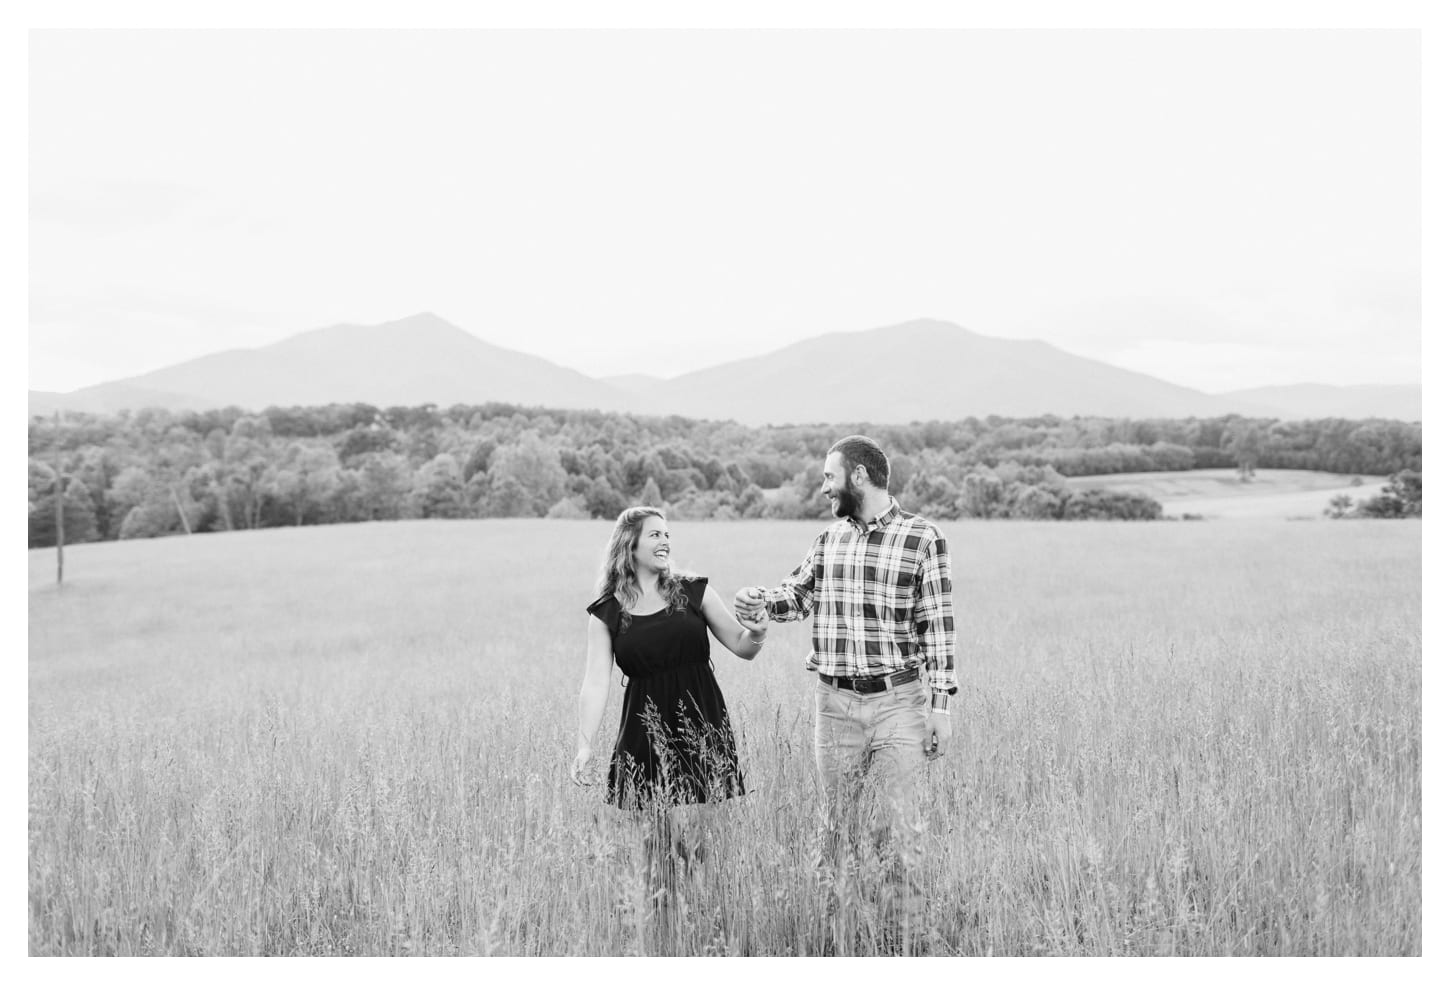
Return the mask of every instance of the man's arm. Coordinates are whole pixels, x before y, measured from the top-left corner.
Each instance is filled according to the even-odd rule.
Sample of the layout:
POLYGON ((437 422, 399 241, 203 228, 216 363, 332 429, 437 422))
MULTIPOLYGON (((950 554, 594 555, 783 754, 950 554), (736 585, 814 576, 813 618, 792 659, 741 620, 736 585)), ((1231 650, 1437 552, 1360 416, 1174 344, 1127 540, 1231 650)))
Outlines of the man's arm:
POLYGON ((927 543, 920 568, 918 595, 914 610, 915 629, 924 659, 928 686, 932 694, 932 709, 947 710, 947 696, 957 693, 957 686, 954 663, 955 633, 950 560, 945 538, 937 531, 927 543))
POLYGON ((804 619, 813 613, 815 601, 815 573, 823 550, 824 538, 823 534, 816 538, 802 563, 776 587, 770 588, 742 589, 737 598, 737 606, 742 605, 747 597, 757 606, 762 605, 771 620, 781 622, 804 619))
POLYGON ((954 663, 955 629, 951 595, 950 561, 945 540, 937 530, 929 541, 922 560, 919 591, 914 613, 916 633, 924 655, 931 705, 923 740, 923 750, 930 760, 941 756, 952 737, 948 700, 957 690, 954 663))

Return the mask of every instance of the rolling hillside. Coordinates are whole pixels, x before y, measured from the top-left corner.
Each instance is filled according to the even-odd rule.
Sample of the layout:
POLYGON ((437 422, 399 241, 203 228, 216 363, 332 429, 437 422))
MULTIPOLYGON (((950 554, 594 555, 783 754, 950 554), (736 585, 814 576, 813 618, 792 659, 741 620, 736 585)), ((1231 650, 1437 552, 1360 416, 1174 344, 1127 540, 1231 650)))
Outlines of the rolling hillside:
POLYGON ((494 346, 432 314, 426 313, 374 326, 340 325, 307 331, 263 347, 220 352, 113 383, 107 383, 63 395, 46 395, 51 407, 62 401, 67 409, 108 410, 152 404, 178 409, 232 405, 258 410, 270 405, 317 405, 335 402, 366 402, 380 406, 499 402, 622 411, 632 409, 632 400, 620 390, 536 356, 494 346))
POLYGON ((801 423, 892 424, 977 417, 1095 416, 1137 418, 1216 417, 1236 413, 1254 417, 1419 417, 1419 387, 1284 387, 1213 395, 1066 352, 1042 341, 995 338, 940 320, 922 319, 866 331, 832 333, 792 344, 773 352, 665 379, 636 374, 596 379, 529 354, 493 345, 431 313, 376 325, 339 325, 303 332, 268 346, 221 352, 69 393, 30 392, 30 414, 66 409, 106 413, 149 405, 184 410, 233 405, 256 411, 271 406, 364 402, 380 406, 501 402, 524 405, 682 416, 755 425, 801 423))

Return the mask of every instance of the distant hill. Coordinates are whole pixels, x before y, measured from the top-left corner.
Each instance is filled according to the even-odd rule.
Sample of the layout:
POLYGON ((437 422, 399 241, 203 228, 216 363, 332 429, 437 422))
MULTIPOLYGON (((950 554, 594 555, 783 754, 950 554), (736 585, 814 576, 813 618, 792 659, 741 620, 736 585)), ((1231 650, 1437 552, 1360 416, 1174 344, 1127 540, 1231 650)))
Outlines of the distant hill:
POLYGON ((133 385, 124 380, 85 388, 69 393, 29 391, 29 411, 31 415, 53 413, 57 410, 73 410, 99 414, 111 414, 126 409, 136 409, 142 407, 163 407, 174 410, 200 410, 214 405, 204 398, 189 394, 173 392, 133 385))
POLYGON ((1300 384, 1230 391, 1219 396, 1264 407, 1273 415, 1293 419, 1310 419, 1332 417, 1357 418, 1383 418, 1407 421, 1422 421, 1422 387, 1418 385, 1376 385, 1336 386, 1317 384, 1300 384))
POLYGON ((137 376, 61 394, 31 391, 30 413, 47 414, 58 408, 106 413, 148 405, 182 410, 233 405, 256 411, 268 406, 363 402, 383 407, 488 402, 735 420, 748 425, 803 423, 891 424, 976 417, 1094 416, 1140 418, 1215 417, 1235 413, 1258 417, 1384 417, 1419 420, 1419 387, 1275 387, 1213 395, 1066 352, 1044 342, 996 338, 943 321, 924 319, 865 331, 832 333, 789 345, 773 352, 666 379, 635 374, 595 379, 532 355, 492 345, 429 312, 373 326, 339 325, 307 331, 267 346, 220 352, 137 376))
POLYGON ((704 418, 733 418, 747 424, 867 422, 890 423, 996 415, 1008 417, 1095 415, 1119 417, 1203 417, 1255 410, 1240 401, 1215 396, 1071 354, 1040 341, 1009 340, 982 335, 947 322, 924 319, 868 331, 833 333, 796 343, 767 355, 741 360, 657 382, 651 389, 634 384, 643 409, 704 418))
MULTIPOLYGON (((307 331, 264 347, 220 352, 119 381, 97 385, 63 395, 45 394, 40 402, 53 406, 62 400, 66 408, 104 410, 151 405, 180 409, 233 405, 258 410, 270 405, 317 405, 338 402, 365 402, 380 406, 499 402, 608 410, 630 410, 632 402, 622 391, 536 356, 494 346, 432 314, 426 313, 374 326, 340 325, 307 331)), ((36 413, 37 395, 32 394, 32 413, 36 413)))

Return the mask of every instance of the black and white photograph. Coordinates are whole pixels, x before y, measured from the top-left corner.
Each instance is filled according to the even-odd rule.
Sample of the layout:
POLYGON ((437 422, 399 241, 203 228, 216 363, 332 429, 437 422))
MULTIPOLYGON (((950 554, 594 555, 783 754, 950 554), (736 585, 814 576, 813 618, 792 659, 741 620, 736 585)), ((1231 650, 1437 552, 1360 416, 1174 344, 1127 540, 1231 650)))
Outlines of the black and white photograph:
POLYGON ((309 20, 292 27, 30 26, 23 32, 28 521, 25 741, 27 957, 926 958, 930 971, 976 975, 963 958, 1425 957, 1423 639, 1422 163, 1427 31, 1405 24, 948 26, 838 22, 369 27, 309 20))

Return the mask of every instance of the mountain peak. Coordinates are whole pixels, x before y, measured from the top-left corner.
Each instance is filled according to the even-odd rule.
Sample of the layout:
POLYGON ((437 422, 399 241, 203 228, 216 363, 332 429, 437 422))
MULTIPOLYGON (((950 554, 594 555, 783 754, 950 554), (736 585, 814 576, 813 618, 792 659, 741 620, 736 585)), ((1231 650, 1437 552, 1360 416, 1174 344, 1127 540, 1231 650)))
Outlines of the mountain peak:
POLYGON ((862 334, 887 335, 893 338, 927 342, 948 339, 957 339, 974 334, 961 326, 948 321, 923 317, 896 324, 868 330, 862 334))
POLYGON ((410 327, 445 327, 451 329, 461 330, 457 326, 431 311, 423 311, 389 322, 381 323, 385 326, 410 327))
POLYGON ((473 336, 465 330, 430 311, 423 311, 403 318, 381 323, 375 326, 370 326, 371 330, 384 332, 405 331, 411 333, 426 332, 436 336, 459 334, 473 336))
POLYGON ((427 311, 386 322, 365 325, 347 322, 338 323, 297 333, 278 343, 284 345, 332 345, 340 338, 348 339, 369 338, 373 339, 405 336, 416 339, 421 333, 430 338, 453 338, 461 336, 478 341, 475 336, 435 314, 427 311))

